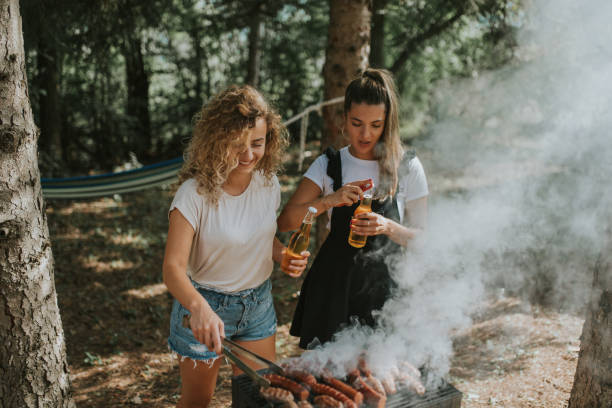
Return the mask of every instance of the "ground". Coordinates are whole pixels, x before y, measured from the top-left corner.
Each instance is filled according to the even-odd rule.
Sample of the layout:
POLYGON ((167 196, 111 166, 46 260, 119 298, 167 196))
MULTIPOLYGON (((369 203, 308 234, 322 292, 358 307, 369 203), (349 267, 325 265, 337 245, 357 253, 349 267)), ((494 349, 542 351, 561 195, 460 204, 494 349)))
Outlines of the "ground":
MULTIPOLYGON (((121 407, 125 406, 174 407, 177 400, 180 386, 177 364, 166 347, 171 298, 161 280, 161 269, 167 224, 166 212, 173 193, 169 188, 156 188, 120 196, 78 201, 48 201, 47 213, 54 254, 56 286, 64 329, 74 397, 78 407, 121 407)), ((514 298, 494 298, 483 304, 471 327, 454 334, 454 356, 449 380, 463 393, 463 407, 563 407, 567 405, 577 361, 582 318, 549 310, 535 309, 514 298)), ((300 355, 295 339, 288 335, 289 323, 301 282, 275 271, 273 275, 275 305, 279 320, 277 347, 279 358, 300 355)), ((226 364, 220 374, 213 407, 231 406, 230 369, 226 364)), ((289 189, 281 178, 286 193, 289 189)))

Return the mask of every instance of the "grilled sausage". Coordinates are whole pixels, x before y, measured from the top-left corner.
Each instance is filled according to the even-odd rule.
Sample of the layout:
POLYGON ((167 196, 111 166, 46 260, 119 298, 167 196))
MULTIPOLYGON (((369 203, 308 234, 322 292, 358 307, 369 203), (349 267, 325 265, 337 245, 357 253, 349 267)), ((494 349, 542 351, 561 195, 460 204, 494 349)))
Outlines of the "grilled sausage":
POLYGON ((294 398, 290 391, 281 388, 271 387, 266 388, 262 387, 260 389, 260 394, 267 400, 271 402, 278 403, 285 403, 289 402, 294 401, 294 398))
POLYGON ((358 377, 353 384, 359 391, 363 393, 364 400, 367 404, 376 408, 384 408, 386 403, 386 396, 382 395, 377 392, 365 382, 363 378, 358 377))
POLYGON ((366 376, 366 377, 371 375, 371 371, 363 357, 361 357, 358 362, 358 368, 362 375, 366 376))
POLYGON ((329 376, 324 376, 323 379, 327 384, 348 396, 355 404, 360 405, 363 401, 363 394, 351 386, 333 377, 329 376))
POLYGON ((274 374, 264 374, 263 377, 267 379, 271 382, 271 385, 279 387, 290 391, 298 400, 302 401, 307 399, 309 395, 309 391, 297 383, 290 379, 280 375, 274 374))
POLYGON ((319 395, 314 398, 314 400, 315 406, 323 408, 343 408, 343 406, 341 402, 328 395, 319 395))
POLYGON ((358 369, 354 369, 350 371, 349 371, 347 375, 348 382, 351 384, 353 384, 356 380, 356 379, 360 377, 361 375, 358 369))
POLYGON ((402 361, 399 366, 399 368, 401 371, 409 373, 411 375, 416 378, 420 378, 421 376, 421 372, 413 365, 406 361, 402 361))
POLYGON ((348 408, 357 408, 357 404, 352 400, 347 395, 340 391, 334 388, 324 384, 314 384, 311 390, 317 394, 322 394, 330 396, 344 404, 348 408))
POLYGON ((370 374, 370 375, 366 376, 365 379, 366 383, 372 387, 375 391, 382 395, 386 395, 385 389, 381 383, 381 381, 377 379, 377 378, 370 374))
POLYGON ((397 391, 396 384, 395 386, 395 381, 391 375, 386 375, 381 382, 384 388, 387 395, 391 395, 396 393, 397 391))
POLYGON ((315 384, 317 384, 317 381, 313 375, 303 371, 297 370, 285 370, 285 373, 290 377, 291 377, 296 380, 306 384, 311 387, 315 384))
POLYGON ((403 373, 399 378, 400 381, 407 385, 410 390, 416 393, 421 396, 425 394, 426 390, 423 384, 419 379, 407 374, 403 373))
POLYGON ((287 401, 289 402, 285 402, 282 406, 282 408, 299 408, 298 404, 297 404, 293 401, 287 401))
POLYGON ((297 404, 298 408, 313 408, 311 404, 307 401, 299 401, 297 404))

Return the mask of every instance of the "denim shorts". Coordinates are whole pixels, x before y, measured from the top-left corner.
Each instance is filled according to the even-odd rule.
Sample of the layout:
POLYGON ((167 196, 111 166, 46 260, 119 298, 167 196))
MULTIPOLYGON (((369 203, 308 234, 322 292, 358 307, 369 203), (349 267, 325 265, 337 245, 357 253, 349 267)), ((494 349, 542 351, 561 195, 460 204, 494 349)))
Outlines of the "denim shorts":
MULTIPOLYGON (((272 285, 269 279, 257 287, 233 293, 223 293, 204 288, 192 281, 193 285, 206 300, 212 309, 224 323, 225 337, 233 340, 248 341, 260 340, 271 336, 276 333, 277 323, 271 292, 272 285)), ((170 335, 168 339, 168 344, 171 350, 181 356, 196 360, 210 361, 218 357, 218 355, 196 340, 190 328, 183 326, 183 318, 191 313, 175 299, 173 305, 170 322, 170 335)))

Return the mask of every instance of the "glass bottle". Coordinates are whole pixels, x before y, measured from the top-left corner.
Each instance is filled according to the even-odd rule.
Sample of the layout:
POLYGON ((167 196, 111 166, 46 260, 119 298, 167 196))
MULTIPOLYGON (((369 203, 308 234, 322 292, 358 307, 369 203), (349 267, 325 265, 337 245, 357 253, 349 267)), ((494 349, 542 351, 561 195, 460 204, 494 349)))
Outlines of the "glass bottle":
MULTIPOLYGON (((353 216, 354 217, 362 213, 371 212, 372 197, 372 193, 364 193, 363 198, 358 206, 355 210, 353 216)), ((348 243, 352 246, 356 248, 361 248, 365 246, 367 238, 367 236, 354 233, 351 228, 348 239, 348 243)))
POLYGON ((307 250, 309 245, 310 232, 313 221, 317 213, 317 209, 314 207, 309 207, 307 213, 304 218, 301 227, 291 237, 283 258, 281 262, 281 269, 286 273, 290 273, 292 272, 288 269, 290 261, 294 259, 302 259, 301 252, 307 250))

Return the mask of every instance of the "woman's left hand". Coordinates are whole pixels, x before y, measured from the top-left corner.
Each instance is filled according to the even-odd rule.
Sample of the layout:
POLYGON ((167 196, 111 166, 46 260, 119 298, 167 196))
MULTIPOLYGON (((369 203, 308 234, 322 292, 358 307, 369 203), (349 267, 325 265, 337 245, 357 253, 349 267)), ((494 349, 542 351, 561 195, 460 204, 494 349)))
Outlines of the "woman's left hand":
MULTIPOLYGON (((299 277, 304 271, 307 266, 310 253, 309 251, 304 251, 300 254, 302 258, 298 259, 292 259, 289 263, 288 270, 283 270, 287 275, 293 278, 299 277)), ((284 248, 283 255, 284 255, 285 250, 284 248)))
POLYGON ((388 225, 388 220, 383 216, 374 212, 369 212, 365 213, 361 213, 352 218, 350 228, 354 233, 366 236, 378 235, 387 233, 388 225))

